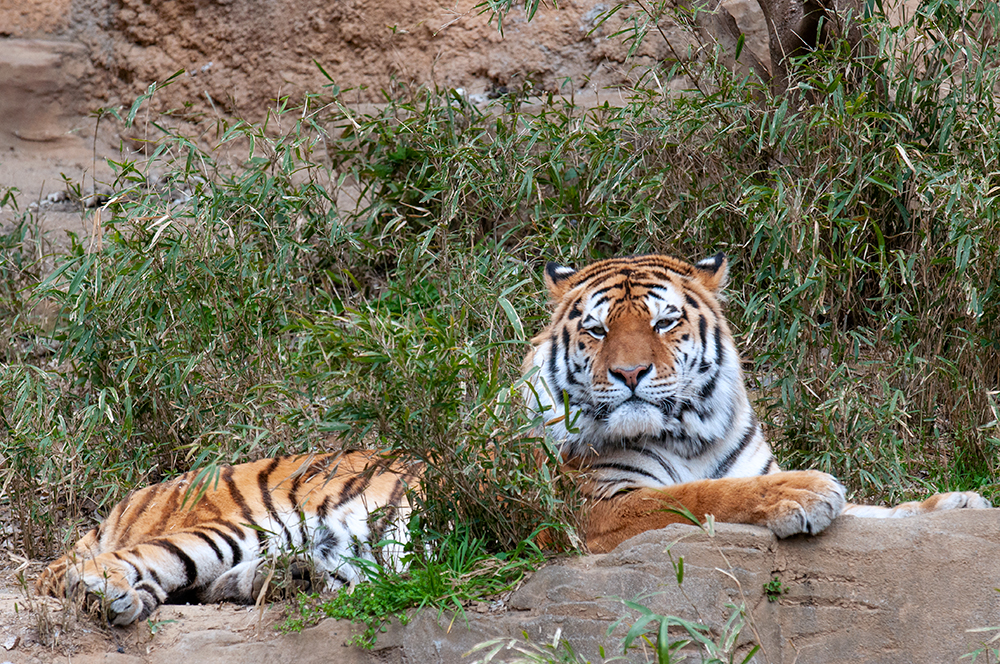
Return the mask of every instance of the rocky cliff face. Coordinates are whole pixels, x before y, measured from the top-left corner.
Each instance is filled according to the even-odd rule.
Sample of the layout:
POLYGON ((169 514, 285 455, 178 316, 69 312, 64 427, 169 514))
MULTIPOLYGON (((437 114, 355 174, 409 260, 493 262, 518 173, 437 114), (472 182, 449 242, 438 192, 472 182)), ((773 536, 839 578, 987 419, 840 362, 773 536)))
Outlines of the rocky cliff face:
MULTIPOLYGON (((520 8, 507 15, 502 36, 475 0, 0 0, 0 184, 19 187, 23 204, 62 192, 62 174, 90 191, 94 180, 106 183, 113 178, 104 158, 121 159, 122 135, 95 121, 98 109, 131 104, 155 82, 161 83, 184 70, 146 106, 154 112, 170 110, 178 122, 213 120, 221 113, 259 121, 283 94, 297 100, 330 84, 353 91, 343 100, 365 102, 383 100, 382 91, 403 95, 402 84, 421 84, 460 89, 474 101, 526 86, 535 91, 563 92, 587 103, 621 99, 616 86, 640 75, 634 66, 667 57, 672 52, 658 33, 648 38, 635 59, 626 62, 627 46, 613 35, 632 6, 601 27, 599 16, 617 4, 608 0, 568 0, 544 4, 530 23, 520 8)), ((762 57, 767 54, 767 32, 756 0, 724 0, 747 34, 747 45, 762 57)), ((43 222, 46 228, 86 231, 79 219, 54 211, 43 222)), ((664 25, 677 53, 688 54, 688 34, 664 25)))
MULTIPOLYGON (((598 17, 616 3, 600 0, 569 0, 542 7, 530 23, 520 9, 507 16, 502 36, 477 6, 479 0, 337 0, 220 0, 212 3, 199 0, 33 0, 0 0, 0 57, 16 37, 68 41, 84 47, 74 58, 87 74, 76 78, 77 99, 85 108, 119 102, 129 103, 155 81, 162 82, 182 68, 186 73, 159 96, 162 107, 191 112, 218 109, 258 118, 280 94, 296 97, 331 83, 320 70, 317 62, 339 88, 359 88, 358 100, 375 101, 399 83, 420 83, 484 94, 530 81, 536 89, 567 92, 594 91, 629 80, 632 65, 669 55, 667 46, 660 37, 648 39, 635 62, 625 63, 626 48, 619 39, 609 39, 624 13, 600 27, 598 17)), ((728 0, 726 4, 748 33, 748 44, 763 56, 767 53, 767 34, 754 0, 728 0)), ((674 47, 683 54, 686 42, 679 41, 674 47)))

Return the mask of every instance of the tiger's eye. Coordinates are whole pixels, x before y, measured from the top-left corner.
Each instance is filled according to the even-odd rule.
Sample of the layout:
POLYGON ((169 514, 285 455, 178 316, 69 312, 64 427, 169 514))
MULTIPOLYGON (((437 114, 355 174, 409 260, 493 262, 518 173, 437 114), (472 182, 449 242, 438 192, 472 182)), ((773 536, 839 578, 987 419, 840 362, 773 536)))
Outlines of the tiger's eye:
POLYGON ((662 319, 655 324, 654 328, 657 332, 662 333, 666 332, 672 329, 678 325, 679 321, 677 320, 662 319))

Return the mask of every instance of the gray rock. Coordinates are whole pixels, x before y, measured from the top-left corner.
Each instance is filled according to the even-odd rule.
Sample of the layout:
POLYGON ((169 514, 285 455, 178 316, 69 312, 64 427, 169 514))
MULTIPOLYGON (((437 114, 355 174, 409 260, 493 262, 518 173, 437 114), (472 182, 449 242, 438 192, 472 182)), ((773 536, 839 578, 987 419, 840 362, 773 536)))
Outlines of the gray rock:
MULTIPOLYGON (((637 536, 609 554, 568 559, 540 570, 510 599, 510 612, 500 616, 469 615, 446 629, 449 622, 426 611, 407 627, 394 627, 379 644, 382 648, 400 651, 404 662, 468 662, 475 658, 462 656, 477 643, 498 637, 515 638, 525 632, 537 644, 551 643, 556 632, 589 661, 600 661, 599 648, 603 646, 607 657, 619 653, 624 626, 608 637, 608 625, 631 612, 618 600, 648 595, 641 603, 656 612, 703 622, 719 636, 735 605, 745 605, 751 620, 734 643, 744 653, 756 642, 763 647, 754 660, 774 664, 808 661, 812 664, 870 662, 910 664, 952 662, 976 648, 982 637, 967 629, 1000 624, 1000 594, 994 590, 1000 578, 1000 509, 954 511, 901 520, 874 520, 843 517, 821 536, 778 540, 765 529, 720 523, 713 539, 691 526, 678 525, 637 536), (764 587, 776 575, 787 590, 770 601, 764 587), (684 583, 678 588, 673 561, 684 560, 684 583)), ((646 661, 640 652, 633 659, 646 661)))

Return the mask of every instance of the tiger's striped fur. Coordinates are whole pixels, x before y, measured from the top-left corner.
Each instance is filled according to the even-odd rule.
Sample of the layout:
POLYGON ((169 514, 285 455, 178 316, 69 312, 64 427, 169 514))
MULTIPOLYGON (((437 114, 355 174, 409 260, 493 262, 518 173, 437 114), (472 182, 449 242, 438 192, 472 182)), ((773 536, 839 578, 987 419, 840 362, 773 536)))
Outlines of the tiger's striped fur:
MULTIPOLYGON (((727 262, 722 254, 693 265, 661 255, 604 260, 577 271, 550 263, 544 275, 554 307, 551 322, 536 338, 524 365, 527 405, 544 418, 546 431, 559 443, 566 466, 584 471, 581 489, 589 499, 585 540, 592 551, 607 551, 633 535, 683 520, 672 508, 682 506, 699 518, 712 513, 717 520, 763 525, 780 536, 821 531, 845 509, 844 488, 832 476, 814 471, 780 472, 750 406, 736 349, 721 309, 719 294, 726 281, 727 262)), ((261 590, 261 560, 278 550, 295 551, 312 562, 311 580, 321 588, 354 583, 362 577, 351 559, 375 560, 371 543, 382 540, 407 541, 408 489, 419 489, 420 468, 363 452, 272 458, 222 469, 218 478, 203 480, 192 473, 134 492, 68 554, 48 567, 37 582, 38 590, 55 595, 100 595, 111 622, 125 625, 147 616, 160 604, 171 599, 252 602, 261 590)), ((900 516, 956 507, 989 507, 976 493, 943 494, 892 508, 848 506, 848 511, 862 516, 900 516)))

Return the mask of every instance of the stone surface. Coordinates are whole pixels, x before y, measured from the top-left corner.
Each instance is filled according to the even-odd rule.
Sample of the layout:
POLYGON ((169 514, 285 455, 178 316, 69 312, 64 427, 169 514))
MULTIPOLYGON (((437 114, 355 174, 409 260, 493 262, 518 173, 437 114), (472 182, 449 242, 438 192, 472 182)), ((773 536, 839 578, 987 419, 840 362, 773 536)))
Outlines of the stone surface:
POLYGON ((426 614, 405 629, 396 629, 381 644, 401 647, 409 661, 459 662, 467 648, 490 637, 517 637, 523 630, 537 643, 550 643, 558 628, 575 650, 595 662, 600 645, 613 655, 619 638, 606 635, 609 624, 627 612, 618 599, 649 595, 642 603, 657 612, 704 622, 719 634, 734 605, 745 604, 752 620, 736 641, 744 653, 755 640, 763 647, 755 661, 781 663, 897 662, 901 664, 952 662, 976 648, 981 636, 965 630, 1000 624, 1000 593, 994 590, 1000 577, 1000 510, 968 510, 900 520, 872 520, 844 517, 823 535, 778 541, 768 532, 754 527, 720 524, 715 538, 708 538, 689 526, 676 526, 635 537, 610 554, 568 560, 541 570, 510 600, 512 611, 498 618, 470 616, 468 629, 455 627, 447 634, 426 614), (763 586, 777 575, 788 591, 770 603, 763 586), (682 556, 686 564, 682 591, 677 587, 674 564, 682 556))

